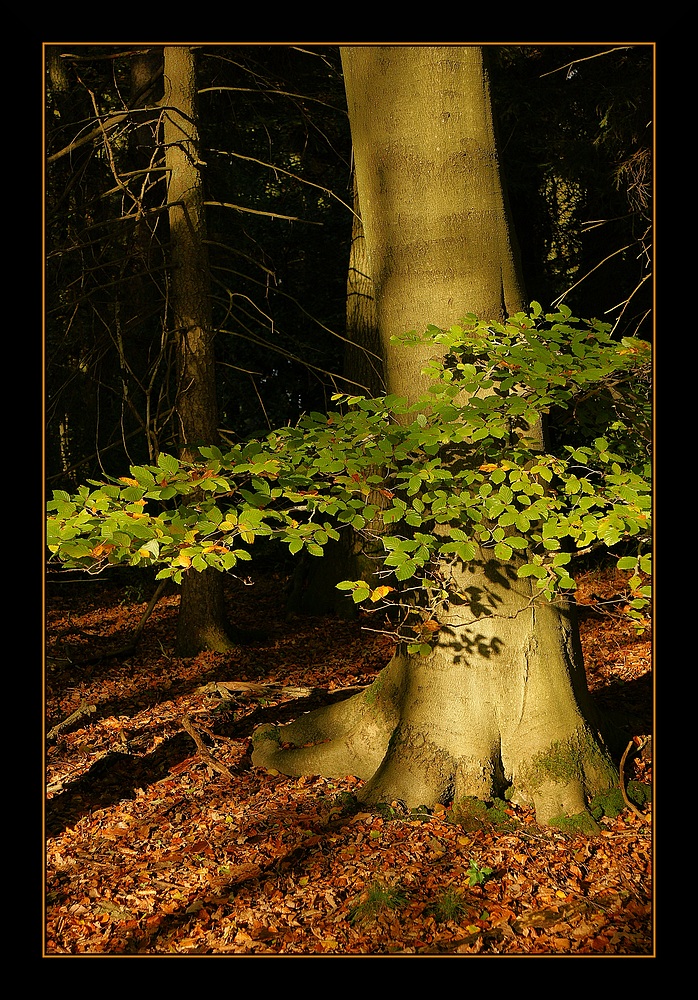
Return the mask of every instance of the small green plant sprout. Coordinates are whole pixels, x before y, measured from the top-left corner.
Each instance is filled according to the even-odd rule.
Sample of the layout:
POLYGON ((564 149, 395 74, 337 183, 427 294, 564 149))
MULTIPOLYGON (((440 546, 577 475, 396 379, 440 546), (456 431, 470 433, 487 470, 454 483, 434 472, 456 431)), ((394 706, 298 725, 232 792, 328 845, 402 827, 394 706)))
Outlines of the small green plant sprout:
POLYGON ((477 885, 483 885, 488 878, 492 875, 492 869, 485 866, 481 866, 474 860, 470 858, 468 873, 468 883, 471 888, 477 885))
POLYGON ((399 886, 391 886, 375 880, 360 895, 357 902, 349 911, 347 920, 352 924, 375 918, 381 911, 398 909, 406 904, 407 896, 399 886))
POLYGON ((463 916, 467 909, 467 906, 460 892, 450 887, 442 893, 434 904, 431 910, 437 922, 457 921, 463 916))

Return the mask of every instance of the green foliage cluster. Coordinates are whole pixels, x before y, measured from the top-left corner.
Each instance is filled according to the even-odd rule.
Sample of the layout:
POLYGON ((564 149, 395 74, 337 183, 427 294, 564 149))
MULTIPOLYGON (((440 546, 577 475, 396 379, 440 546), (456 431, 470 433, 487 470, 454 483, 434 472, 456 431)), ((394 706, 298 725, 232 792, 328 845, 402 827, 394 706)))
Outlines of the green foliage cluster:
MULTIPOLYGON (((650 349, 646 342, 629 338, 615 342, 606 323, 576 319, 566 308, 547 314, 534 302, 530 310, 497 325, 469 316, 448 331, 433 327, 398 338, 407 345, 433 345, 435 357, 423 370, 430 383, 428 393, 412 405, 397 397, 334 396, 337 412, 305 414, 298 423, 228 449, 201 448, 202 461, 189 463, 162 453, 154 466, 131 466, 129 477, 82 486, 74 496, 57 490, 48 504, 48 545, 54 561, 95 572, 114 564, 161 566, 157 577, 181 582, 184 573, 212 568, 226 572, 251 559, 252 544, 260 537, 279 539, 291 552, 322 556, 327 543, 349 528, 383 548, 382 585, 374 587, 362 580, 339 583, 357 604, 405 603, 407 592, 427 594, 432 615, 455 594, 448 565, 489 558, 514 565, 519 576, 533 578, 537 592, 548 600, 575 587, 571 565, 574 555, 596 546, 621 547, 619 568, 631 571, 629 614, 641 622, 649 599, 651 442, 650 349), (603 421, 592 440, 547 450, 538 431, 551 408, 573 411, 596 397, 604 399, 603 421)), ((429 643, 413 628, 411 651, 429 652, 429 643)))
POLYGON ((469 886, 482 885, 493 874, 493 870, 487 866, 482 866, 476 861, 470 858, 468 873, 468 882, 469 886))

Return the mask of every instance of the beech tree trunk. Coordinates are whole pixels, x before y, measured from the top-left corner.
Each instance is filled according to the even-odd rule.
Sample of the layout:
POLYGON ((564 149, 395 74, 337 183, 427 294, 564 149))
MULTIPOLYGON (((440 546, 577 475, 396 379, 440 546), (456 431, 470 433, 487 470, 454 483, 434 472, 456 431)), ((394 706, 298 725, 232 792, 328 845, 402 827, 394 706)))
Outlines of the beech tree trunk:
MULTIPOLYGON (((213 326, 211 317, 209 269, 205 242, 206 234, 204 197, 198 150, 195 65, 191 48, 182 46, 164 46, 164 134, 166 166, 168 173, 168 206, 171 264, 171 312, 176 344, 178 389, 176 406, 180 427, 181 457, 187 460, 199 459, 198 446, 218 443, 218 427, 213 326)), ((202 573, 192 570, 185 575, 182 585, 176 644, 176 655, 192 656, 202 650, 224 651, 234 645, 228 636, 223 597, 224 576, 213 569, 202 573)))
MULTIPOLYGON (((368 803, 400 801, 411 807, 508 795, 516 802, 534 805, 539 823, 584 813, 589 798, 617 783, 617 774, 603 741, 588 693, 573 607, 561 601, 550 605, 536 594, 529 579, 518 579, 515 562, 502 564, 481 548, 478 560, 457 568, 442 566, 457 596, 441 618, 438 639, 429 657, 409 655, 403 645, 369 689, 342 702, 305 715, 286 727, 261 726, 254 735, 253 763, 289 774, 356 775, 365 781, 358 798, 368 803)), ((414 400, 426 389, 420 372, 427 355, 391 344, 390 335, 435 324, 446 328, 470 312, 497 321, 524 307, 524 296, 499 170, 486 69, 480 47, 346 47, 342 53, 361 210, 377 318, 386 357, 386 390, 414 400)))

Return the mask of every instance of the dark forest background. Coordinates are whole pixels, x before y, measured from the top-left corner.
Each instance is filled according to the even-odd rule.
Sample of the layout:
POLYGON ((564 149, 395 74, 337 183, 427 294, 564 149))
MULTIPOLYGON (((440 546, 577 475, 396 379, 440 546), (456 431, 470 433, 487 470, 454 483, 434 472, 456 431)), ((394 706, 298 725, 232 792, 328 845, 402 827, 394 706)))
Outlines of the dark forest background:
MULTIPOLYGON (((168 310, 169 256, 162 160, 162 50, 155 46, 45 45, 45 280, 44 369, 45 470, 48 489, 72 489, 90 477, 123 475, 129 465, 148 462, 177 447, 173 349, 168 310)), ((349 388, 344 376, 346 288, 352 229, 352 155, 339 48, 308 45, 205 45, 196 48, 199 130, 207 212, 207 240, 212 289, 222 439, 236 442, 296 421, 304 411, 327 409, 331 393, 349 388)), ((652 338, 652 211, 654 79, 654 45, 489 45, 488 53, 502 164, 529 297, 547 309, 563 301, 577 316, 601 318, 613 324, 615 334, 652 338)))

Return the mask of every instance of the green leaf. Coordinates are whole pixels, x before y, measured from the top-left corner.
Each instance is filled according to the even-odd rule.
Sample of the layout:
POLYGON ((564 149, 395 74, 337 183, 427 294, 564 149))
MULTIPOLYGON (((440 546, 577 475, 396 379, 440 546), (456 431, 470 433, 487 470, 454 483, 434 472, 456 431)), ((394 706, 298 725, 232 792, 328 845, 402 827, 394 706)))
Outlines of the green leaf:
POLYGON ((617 568, 621 570, 631 570, 635 569, 638 560, 634 557, 621 557, 617 563, 617 568))
POLYGON ((400 565, 395 568, 395 575, 398 580, 403 581, 411 578, 416 573, 417 565, 413 561, 408 559, 400 565))
POLYGON ((158 457, 157 463, 158 467, 164 471, 169 476, 174 476, 179 471, 180 465, 179 461, 172 456, 162 453, 158 457))
POLYGON ((467 563, 475 559, 477 552, 475 544, 469 541, 460 541, 452 543, 448 543, 440 547, 439 551, 444 555, 455 554, 462 562, 467 563))
POLYGON ((553 566, 560 566, 565 565, 570 562, 571 558, 571 553, 561 552, 553 556, 552 563, 553 566))
POLYGON ((525 577, 534 576, 540 579, 547 577, 547 572, 545 568, 541 566, 532 564, 526 564, 518 568, 517 573, 519 577, 525 577))
POLYGON ((503 542, 500 542, 494 546, 494 553, 497 558, 506 561, 510 559, 512 555, 512 548, 507 544, 503 542))
POLYGON ((518 550, 523 550, 529 547, 529 543, 527 539, 519 536, 507 536, 507 543, 514 548, 518 550))

